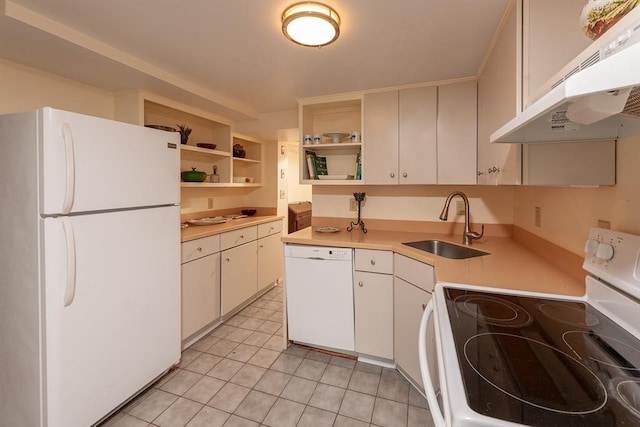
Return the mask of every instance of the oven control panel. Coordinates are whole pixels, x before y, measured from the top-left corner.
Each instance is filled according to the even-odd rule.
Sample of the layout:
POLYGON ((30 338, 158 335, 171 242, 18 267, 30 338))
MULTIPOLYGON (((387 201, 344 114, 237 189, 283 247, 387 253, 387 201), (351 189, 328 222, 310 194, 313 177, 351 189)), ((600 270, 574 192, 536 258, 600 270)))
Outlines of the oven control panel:
POLYGON ((586 271, 633 296, 640 299, 640 236, 596 227, 590 229, 589 236, 585 244, 585 256, 583 267, 586 271))

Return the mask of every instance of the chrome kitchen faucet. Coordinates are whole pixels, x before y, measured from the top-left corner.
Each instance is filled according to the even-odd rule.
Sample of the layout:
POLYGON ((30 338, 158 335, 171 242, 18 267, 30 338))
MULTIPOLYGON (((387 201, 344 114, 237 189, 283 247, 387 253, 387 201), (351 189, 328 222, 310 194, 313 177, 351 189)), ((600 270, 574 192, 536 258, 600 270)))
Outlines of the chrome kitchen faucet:
POLYGON ((447 221, 448 217, 448 212, 450 203, 453 197, 459 196, 463 199, 465 211, 465 223, 463 235, 463 245, 471 245, 473 240, 479 239, 483 236, 484 230, 484 224, 482 224, 481 233, 478 233, 470 230, 469 217, 470 217, 469 208, 469 202, 467 196, 463 192, 459 191, 454 191, 449 194, 446 200, 442 211, 439 217, 441 221, 447 221))

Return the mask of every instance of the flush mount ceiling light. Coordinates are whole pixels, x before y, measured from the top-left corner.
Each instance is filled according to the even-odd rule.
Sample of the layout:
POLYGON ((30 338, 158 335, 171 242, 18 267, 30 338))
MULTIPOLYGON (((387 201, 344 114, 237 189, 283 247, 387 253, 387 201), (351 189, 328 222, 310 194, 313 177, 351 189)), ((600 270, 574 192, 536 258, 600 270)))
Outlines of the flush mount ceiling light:
POLYGON ((333 42, 338 38, 340 31, 340 18, 336 11, 330 7, 321 3, 315 2, 300 2, 292 5, 285 10, 282 15, 282 30, 285 36, 296 44, 312 47, 321 47, 329 44, 333 42))

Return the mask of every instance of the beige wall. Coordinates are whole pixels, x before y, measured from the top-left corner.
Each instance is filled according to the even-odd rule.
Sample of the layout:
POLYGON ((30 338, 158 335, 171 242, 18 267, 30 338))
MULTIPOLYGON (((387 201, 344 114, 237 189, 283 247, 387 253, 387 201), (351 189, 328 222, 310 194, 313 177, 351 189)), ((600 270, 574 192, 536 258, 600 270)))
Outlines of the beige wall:
POLYGON ((112 93, 100 90, 87 85, 5 60, 0 60, 0 114, 33 110, 45 106, 111 119, 114 117, 114 97, 112 93))
MULTIPOLYGON (((324 217, 354 217, 356 213, 349 210, 349 201, 353 196, 353 192, 366 192, 367 196, 362 211, 362 218, 426 221, 437 221, 447 196, 451 191, 462 190, 469 198, 472 223, 502 224, 511 224, 513 220, 513 188, 509 186, 499 187, 487 186, 337 186, 313 186, 313 215, 324 217)), ((450 220, 460 222, 465 219, 461 216, 455 216, 455 207, 451 205, 450 220)))
POLYGON ((514 197, 514 224, 558 245, 582 257, 584 244, 589 227, 597 226, 598 219, 611 222, 611 229, 640 235, 640 170, 637 165, 640 158, 640 135, 620 140, 617 146, 617 170, 616 185, 611 187, 592 188, 543 187, 515 186, 514 197), (541 227, 534 227, 534 211, 536 206, 541 208, 541 227))

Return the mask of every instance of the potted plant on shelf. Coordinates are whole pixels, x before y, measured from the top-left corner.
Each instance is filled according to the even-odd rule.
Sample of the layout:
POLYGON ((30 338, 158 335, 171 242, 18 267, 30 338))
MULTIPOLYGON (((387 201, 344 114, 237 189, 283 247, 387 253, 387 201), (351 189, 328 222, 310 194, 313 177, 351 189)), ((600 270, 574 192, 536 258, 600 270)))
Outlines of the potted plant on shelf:
POLYGON ((184 125, 176 125, 179 129, 180 134, 181 138, 181 144, 187 144, 188 138, 192 131, 192 129, 183 124, 184 125))

